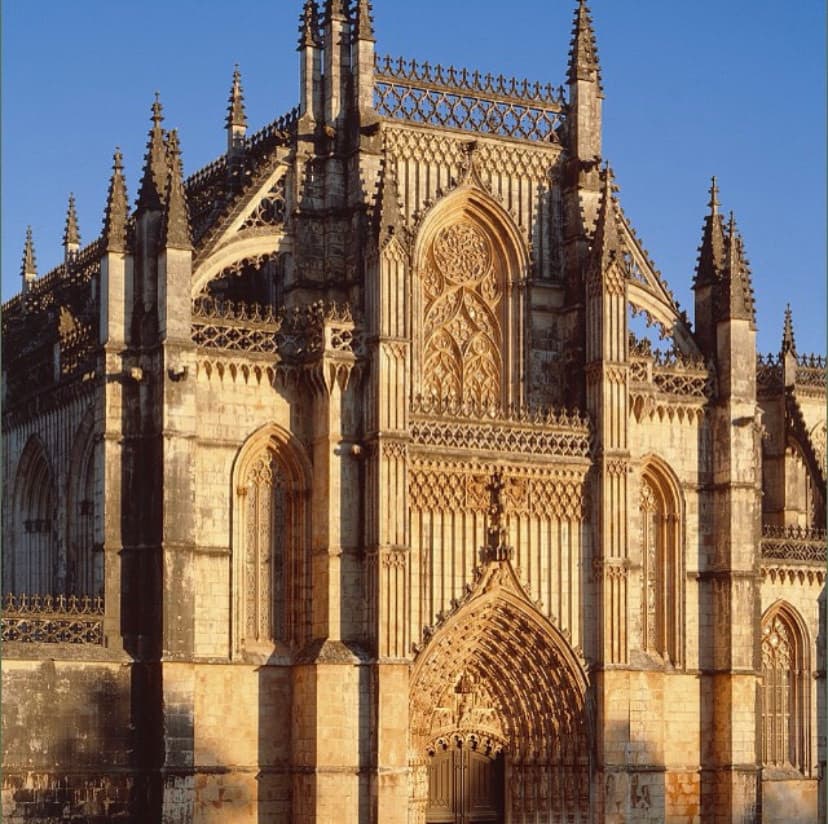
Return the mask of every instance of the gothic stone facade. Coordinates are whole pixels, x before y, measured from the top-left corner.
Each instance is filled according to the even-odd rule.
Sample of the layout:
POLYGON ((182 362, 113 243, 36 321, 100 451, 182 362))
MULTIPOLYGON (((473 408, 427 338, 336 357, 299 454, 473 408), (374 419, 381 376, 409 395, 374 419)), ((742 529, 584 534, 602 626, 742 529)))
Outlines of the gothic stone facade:
POLYGON ((565 89, 376 56, 369 2, 305 2, 301 18, 299 108, 248 135, 239 74, 232 81, 225 155, 184 180, 177 134, 166 129, 157 99, 136 209, 131 210, 117 153, 100 238, 81 247, 73 202, 67 218, 64 264, 38 278, 31 236, 25 244, 22 291, 3 311, 3 811, 5 821, 266 822, 816 822, 824 805, 824 660, 825 361, 797 353, 789 316, 779 356, 757 357, 751 277, 737 227, 720 214, 715 181, 702 231, 692 328, 631 227, 601 154, 602 89, 592 22, 583 1, 576 10, 565 89), (662 345, 630 336, 630 316, 638 314, 661 333, 662 345))

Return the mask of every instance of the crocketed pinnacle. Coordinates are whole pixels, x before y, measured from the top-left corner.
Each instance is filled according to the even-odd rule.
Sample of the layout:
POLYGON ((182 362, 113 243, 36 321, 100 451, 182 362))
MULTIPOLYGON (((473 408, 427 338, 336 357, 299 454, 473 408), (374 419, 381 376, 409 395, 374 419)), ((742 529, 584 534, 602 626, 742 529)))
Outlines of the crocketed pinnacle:
POLYGON ((104 217, 103 240, 107 251, 120 252, 126 251, 127 235, 128 205, 126 186, 123 171, 122 154, 117 146, 113 156, 113 172, 110 180, 104 217))
POLYGON ((710 210, 704 221, 702 240, 699 250, 694 287, 699 287, 709 285, 719 280, 723 276, 725 245, 723 218, 718 212, 719 202, 718 195, 719 193, 715 175, 711 180, 710 197, 708 204, 710 210))
POLYGON ((751 321, 751 326, 755 327, 756 318, 755 313, 755 303, 748 262, 744 254, 743 243, 737 229, 734 215, 731 210, 725 243, 724 268, 723 276, 725 292, 722 297, 726 300, 726 318, 745 319, 751 321))
POLYGON ((27 227, 22 260, 21 274, 25 282, 31 282, 37 275, 36 259, 31 226, 27 227))
POLYGON ((78 227, 75 198, 72 192, 69 194, 68 205, 63 238, 64 247, 77 249, 80 244, 80 237, 78 227))
POLYGON ((789 353, 796 354, 796 349, 793 326, 791 308, 789 303, 785 309, 783 331, 781 354, 789 353))
POLYGON ((375 215, 375 227, 380 244, 394 236, 399 236, 405 231, 405 225, 400 204, 396 177, 390 166, 386 165, 386 169, 380 180, 375 215))
POLYGON ((144 162, 143 174, 139 190, 137 205, 139 209, 160 210, 163 202, 163 197, 167 187, 167 168, 165 138, 165 133, 161 126, 163 119, 162 108, 158 92, 156 92, 152 110, 152 127, 150 131, 144 162))
POLYGON ((247 127, 247 120, 244 105, 244 96, 241 84, 241 76, 238 64, 234 68, 232 85, 229 97, 226 124, 227 128, 239 127, 243 129, 247 127))
POLYGON ((597 48, 590 11, 585 0, 580 0, 575 16, 569 54, 568 75, 568 81, 573 84, 579 80, 597 82, 599 91, 603 92, 597 48))
POLYGON ((371 41, 375 40, 373 25, 372 8, 370 0, 358 0, 355 12, 355 24, 354 39, 358 40, 371 41))
POLYGON ((599 272, 605 272, 610 263, 617 258, 623 244, 620 234, 614 192, 618 189, 614 182, 614 176, 608 164, 601 172, 602 190, 592 247, 595 262, 599 272))
POLYGON ((168 184, 166 194, 166 209, 164 217, 161 240, 161 247, 189 250, 193 248, 188 205, 187 199, 184 187, 179 143, 176 129, 172 130, 167 137, 167 152, 168 184))
POLYGON ((300 19, 300 28, 299 49, 319 46, 319 40, 318 35, 319 27, 318 8, 315 0, 305 0, 305 2, 300 19))

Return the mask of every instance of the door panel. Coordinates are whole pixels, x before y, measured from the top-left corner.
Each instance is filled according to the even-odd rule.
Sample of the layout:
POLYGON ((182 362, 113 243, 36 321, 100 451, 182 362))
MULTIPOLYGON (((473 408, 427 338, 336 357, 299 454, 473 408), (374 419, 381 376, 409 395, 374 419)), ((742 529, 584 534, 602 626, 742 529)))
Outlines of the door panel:
POLYGON ((460 748, 435 754, 429 761, 429 799, 426 812, 426 824, 498 824, 503 821, 503 803, 504 781, 502 756, 492 759, 473 750, 460 748))

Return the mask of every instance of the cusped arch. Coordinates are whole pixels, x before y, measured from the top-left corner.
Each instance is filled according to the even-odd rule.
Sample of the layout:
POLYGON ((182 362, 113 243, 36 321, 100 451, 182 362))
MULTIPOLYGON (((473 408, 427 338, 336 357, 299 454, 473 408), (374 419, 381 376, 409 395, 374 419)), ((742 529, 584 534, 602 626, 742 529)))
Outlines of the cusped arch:
POLYGON ((800 663, 806 668, 810 668, 810 634, 806 623, 799 612, 791 603, 784 599, 777 599, 763 613, 761 623, 762 628, 769 626, 776 617, 781 618, 794 634, 800 663))
POLYGON ((486 406, 519 401, 524 356, 522 347, 524 300, 523 290, 515 287, 525 281, 529 267, 529 249, 518 226, 496 198, 478 186, 466 182, 442 198, 429 209, 420 221, 414 246, 415 280, 412 303, 414 338, 414 392, 437 399, 477 403, 486 406))

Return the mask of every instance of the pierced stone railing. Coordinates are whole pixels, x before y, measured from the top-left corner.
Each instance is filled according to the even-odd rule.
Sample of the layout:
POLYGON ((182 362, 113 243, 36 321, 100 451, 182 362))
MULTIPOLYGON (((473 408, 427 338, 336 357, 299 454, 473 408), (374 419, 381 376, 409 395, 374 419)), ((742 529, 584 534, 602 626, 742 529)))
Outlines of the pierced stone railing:
POLYGON ((558 143, 557 130, 564 120, 565 95, 562 87, 499 76, 399 58, 377 56, 375 63, 374 86, 374 107, 380 116, 436 126, 536 141, 558 143))
POLYGON ((4 642, 75 644, 104 645, 103 625, 104 601, 100 596, 17 594, 7 593, 3 597, 0 621, 0 636, 4 642))
POLYGON ((411 430, 412 442, 420 446, 543 455, 552 455, 572 457, 588 457, 590 448, 590 430, 588 420, 576 410, 556 409, 539 410, 520 407, 485 406, 477 404, 417 396, 411 403, 410 410, 412 417, 411 430))
POLYGON ((826 561, 826 530, 794 526, 785 526, 763 525, 761 544, 761 555, 763 559, 793 562, 818 563, 824 565, 826 561))

